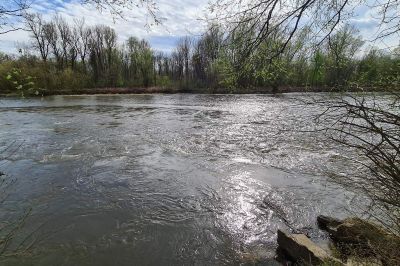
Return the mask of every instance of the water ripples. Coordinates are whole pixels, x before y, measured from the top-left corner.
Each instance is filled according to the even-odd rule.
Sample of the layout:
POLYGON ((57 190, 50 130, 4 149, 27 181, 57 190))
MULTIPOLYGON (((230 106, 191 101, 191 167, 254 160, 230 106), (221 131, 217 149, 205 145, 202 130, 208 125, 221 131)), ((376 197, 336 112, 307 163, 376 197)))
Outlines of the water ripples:
POLYGON ((121 265, 142 264, 158 264, 162 261, 168 264, 232 264, 260 260, 269 265, 274 254, 276 230, 281 227, 304 232, 315 238, 322 238, 316 229, 315 216, 320 213, 341 215, 347 198, 342 189, 326 182, 324 171, 328 168, 345 170, 338 157, 342 152, 325 140, 326 136, 290 130, 299 125, 308 129, 313 127, 311 116, 319 111, 316 106, 301 105, 301 95, 275 97, 256 95, 139 95, 135 96, 67 96, 51 97, 40 100, 5 100, 0 115, 2 122, 0 148, 15 140, 24 140, 19 150, 8 158, 7 173, 19 179, 10 198, 14 205, 21 201, 21 211, 28 198, 34 210, 33 223, 47 222, 45 230, 55 232, 52 237, 37 247, 39 254, 37 262, 101 265, 111 262, 121 265))

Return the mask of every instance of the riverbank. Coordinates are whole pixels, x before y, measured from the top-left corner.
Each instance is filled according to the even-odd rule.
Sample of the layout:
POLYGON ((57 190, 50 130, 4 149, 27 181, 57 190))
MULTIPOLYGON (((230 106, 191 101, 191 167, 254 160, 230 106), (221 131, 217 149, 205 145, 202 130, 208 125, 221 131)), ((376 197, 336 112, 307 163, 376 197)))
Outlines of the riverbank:
POLYGON ((369 221, 354 217, 341 220, 326 216, 321 215, 317 217, 317 222, 320 229, 328 233, 330 241, 327 251, 311 240, 307 235, 300 233, 289 233, 283 230, 278 230, 277 237, 278 246, 277 253, 277 260, 281 262, 285 265, 291 264, 310 265, 399 265, 400 261, 400 240, 399 236, 388 231, 379 225, 369 221))
MULTIPOLYGON (((204 88, 182 89, 174 87, 153 86, 151 87, 115 87, 93 88, 88 88, 69 90, 47 90, 40 93, 32 92, 25 92, 24 95, 39 96, 66 95, 84 95, 107 94, 147 94, 162 93, 166 94, 185 93, 208 94, 263 94, 286 93, 290 93, 309 92, 313 93, 318 92, 332 92, 347 91, 351 92, 358 91, 386 91, 375 87, 361 88, 357 87, 342 89, 344 88, 322 86, 320 87, 310 87, 288 86, 284 86, 277 88, 238 88, 234 89, 230 88, 204 88)), ((4 93, 0 93, 0 97, 13 96, 18 96, 22 93, 20 92, 15 93, 8 92, 4 93)))

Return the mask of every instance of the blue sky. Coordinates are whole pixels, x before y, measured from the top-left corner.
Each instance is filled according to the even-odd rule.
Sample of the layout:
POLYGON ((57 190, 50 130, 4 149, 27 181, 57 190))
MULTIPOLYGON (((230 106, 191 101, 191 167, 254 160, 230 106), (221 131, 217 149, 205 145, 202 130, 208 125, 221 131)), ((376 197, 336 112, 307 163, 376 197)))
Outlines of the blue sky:
MULTIPOLYGON (((158 0, 158 17, 163 18, 163 23, 159 25, 148 26, 153 21, 147 13, 145 8, 137 8, 124 11, 124 19, 117 18, 108 11, 101 11, 92 5, 82 5, 80 0, 32 0, 31 11, 41 13, 45 19, 51 19, 55 14, 59 14, 66 18, 67 22, 72 23, 75 18, 84 18, 87 25, 104 24, 114 28, 118 34, 119 42, 125 41, 130 36, 148 39, 154 49, 169 53, 175 46, 178 40, 184 36, 189 35, 196 36, 205 30, 206 24, 203 19, 207 8, 208 0, 187 0, 183 1, 175 0, 158 0)), ((0 35, 0 51, 16 53, 18 44, 29 42, 29 33, 25 31, 19 31, 0 35)))
MULTIPOLYGON (((31 11, 41 13, 45 19, 50 19, 57 13, 65 17, 68 22, 73 23, 74 18, 84 18, 87 25, 104 24, 109 26, 115 29, 119 37, 119 42, 124 42, 130 35, 149 40, 153 48, 168 53, 175 47, 177 41, 183 36, 188 35, 197 36, 203 32, 206 28, 206 24, 204 18, 207 14, 207 8, 209 0, 156 0, 159 10, 157 14, 163 20, 163 24, 154 26, 146 27, 152 19, 148 16, 145 8, 138 8, 124 11, 124 19, 117 19, 107 11, 98 11, 95 6, 87 5, 82 5, 80 0, 30 0, 33 2, 31 6, 31 11)), ((363 38, 367 40, 373 40, 377 29, 377 21, 369 6, 363 6, 354 10, 356 17, 350 20, 351 24, 355 25, 359 30, 363 38)), ((27 43, 29 40, 29 33, 25 31, 19 31, 6 34, 0 35, 0 51, 16 53, 16 48, 19 43, 27 43)), ((394 36, 384 41, 366 42, 365 48, 373 45, 382 48, 399 45, 399 36, 394 36)))

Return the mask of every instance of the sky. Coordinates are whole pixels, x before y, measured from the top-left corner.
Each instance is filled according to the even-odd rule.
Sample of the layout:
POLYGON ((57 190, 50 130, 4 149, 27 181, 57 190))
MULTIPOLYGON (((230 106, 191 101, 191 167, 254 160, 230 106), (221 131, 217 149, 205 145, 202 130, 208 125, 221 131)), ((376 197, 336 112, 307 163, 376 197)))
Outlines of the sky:
MULTIPOLYGON (((62 15, 71 25, 76 18, 84 18, 87 25, 103 24, 114 28, 118 35, 120 44, 130 36, 134 36, 147 39, 155 50, 162 51, 168 53, 174 48, 178 40, 185 35, 196 36, 200 35, 206 28, 207 24, 204 19, 208 12, 207 6, 210 0, 156 0, 158 8, 157 15, 163 22, 159 25, 148 26, 153 21, 144 8, 136 8, 124 11, 124 19, 118 18, 105 10, 101 11, 90 5, 82 5, 80 0, 32 0, 31 11, 41 13, 45 19, 49 20, 56 14, 62 15)), ((368 6, 363 6, 358 8, 354 11, 357 16, 349 21, 360 31, 360 35, 366 40, 370 40, 374 39, 374 34, 378 29, 375 17, 368 6)), ((0 51, 10 53, 16 53, 18 44, 29 43, 29 32, 21 30, 18 31, 0 35, 0 51)), ((383 41, 367 42, 365 47, 374 46, 384 49, 384 48, 399 45, 399 36, 393 36, 383 41)))
MULTIPOLYGON (((130 10, 125 9, 123 19, 116 16, 106 10, 100 11, 95 6, 87 4, 83 6, 79 0, 33 0, 30 12, 37 12, 42 14, 44 19, 49 20, 56 14, 62 15, 68 22, 72 24, 76 18, 80 19, 84 17, 86 25, 93 25, 100 24, 107 25, 115 29, 118 35, 119 42, 123 42, 131 36, 147 39, 155 50, 159 51, 170 52, 180 38, 187 35, 196 36, 200 35, 206 28, 206 23, 204 17, 208 4, 208 0, 157 0, 157 17, 162 19, 162 23, 158 25, 150 25, 153 21, 144 7, 130 10)), ((27 43, 29 40, 29 32, 21 30, 0 35, 0 51, 6 52, 17 53, 17 43, 27 43)))

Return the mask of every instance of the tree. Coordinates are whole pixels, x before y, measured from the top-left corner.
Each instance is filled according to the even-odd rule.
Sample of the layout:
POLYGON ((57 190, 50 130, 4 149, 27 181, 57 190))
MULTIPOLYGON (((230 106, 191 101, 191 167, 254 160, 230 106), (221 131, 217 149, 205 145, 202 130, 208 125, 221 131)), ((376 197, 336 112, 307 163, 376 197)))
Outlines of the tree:
POLYGON ((325 81, 326 71, 326 67, 327 61, 326 56, 322 50, 321 49, 317 49, 314 53, 313 55, 311 67, 311 85, 316 86, 326 85, 325 81))
POLYGON ((59 35, 59 42, 61 53, 61 67, 67 66, 68 65, 69 55, 69 50, 71 46, 71 30, 68 24, 62 16, 58 15, 56 15, 54 19, 55 24, 57 28, 59 35))
MULTIPOLYGON (((348 94, 333 101, 322 115, 317 117, 322 130, 326 130, 330 139, 348 149, 354 150, 359 156, 358 158, 348 158, 353 165, 358 166, 357 171, 350 176, 332 174, 333 180, 343 185, 348 189, 352 189, 368 196, 371 201, 371 209, 367 210, 369 215, 378 220, 389 229, 400 235, 400 113, 400 95, 396 91, 386 96, 386 101, 378 100, 372 95, 359 97, 348 94)), ((327 102, 319 102, 326 106, 327 102)))
POLYGON ((183 80, 184 78, 186 88, 188 88, 189 84, 190 76, 189 77, 190 69, 191 50, 191 46, 192 40, 188 37, 183 37, 178 43, 176 50, 177 56, 176 55, 178 66, 179 64, 179 75, 183 80))
POLYGON ((84 4, 94 4, 100 11, 105 10, 110 11, 112 15, 119 17, 124 17, 124 10, 131 10, 136 9, 142 7, 146 10, 152 21, 150 24, 158 24, 162 22, 158 15, 157 16, 158 9, 156 1, 152 0, 80 0, 84 4))
POLYGON ((153 65, 153 53, 148 42, 142 40, 141 45, 141 52, 138 54, 140 55, 139 60, 140 71, 143 81, 142 81, 144 86, 147 87, 149 86, 151 82, 152 76, 154 70, 153 65))
POLYGON ((194 49, 192 57, 193 71, 193 76, 199 81, 205 85, 209 86, 215 83, 215 74, 213 71, 212 66, 219 56, 222 50, 223 40, 224 42, 223 33, 217 25, 212 25, 194 45, 194 49))
POLYGON ((47 24, 45 35, 51 47, 51 50, 59 68, 62 68, 62 52, 59 43, 59 35, 56 23, 52 21, 47 24))
POLYGON ((91 35, 91 29, 85 26, 85 22, 84 19, 77 19, 75 22, 75 30, 79 36, 78 39, 77 46, 76 48, 81 60, 83 66, 83 70, 86 71, 86 59, 89 52, 89 46, 91 35))
POLYGON ((0 4, 0 34, 3 34, 21 29, 20 27, 15 27, 15 22, 22 18, 29 7, 28 2, 25 0, 3 0, 0 4))
POLYGON ((346 25, 340 29, 333 35, 328 37, 328 48, 329 54, 328 56, 332 63, 330 71, 328 74, 330 81, 328 81, 331 86, 337 86, 343 85, 347 83, 350 77, 351 73, 353 73, 350 68, 352 67, 351 64, 352 60, 363 44, 360 37, 356 35, 357 33, 354 27, 348 26, 350 25, 346 25))
POLYGON ((39 50, 41 58, 46 63, 49 52, 49 48, 50 44, 49 39, 51 29, 51 25, 49 25, 45 22, 44 22, 42 17, 41 14, 36 13, 38 14, 29 14, 25 15, 26 24, 31 33, 35 41, 34 46, 39 50))
POLYGON ((378 20, 381 25, 378 37, 382 38, 396 33, 400 31, 400 1, 396 0, 376 0, 374 4, 366 0, 360 1, 338 0, 302 0, 298 1, 284 0, 258 0, 252 1, 230 0, 217 0, 210 4, 210 9, 213 15, 210 20, 213 22, 221 22, 230 34, 234 34, 237 29, 245 27, 250 34, 243 34, 248 37, 247 41, 246 56, 251 53, 261 44, 263 40, 276 36, 276 32, 284 32, 285 37, 278 50, 273 56, 283 52, 287 47, 297 31, 307 28, 313 32, 317 45, 322 43, 336 30, 337 26, 347 18, 353 16, 353 9, 361 4, 370 6, 379 16, 378 20))

